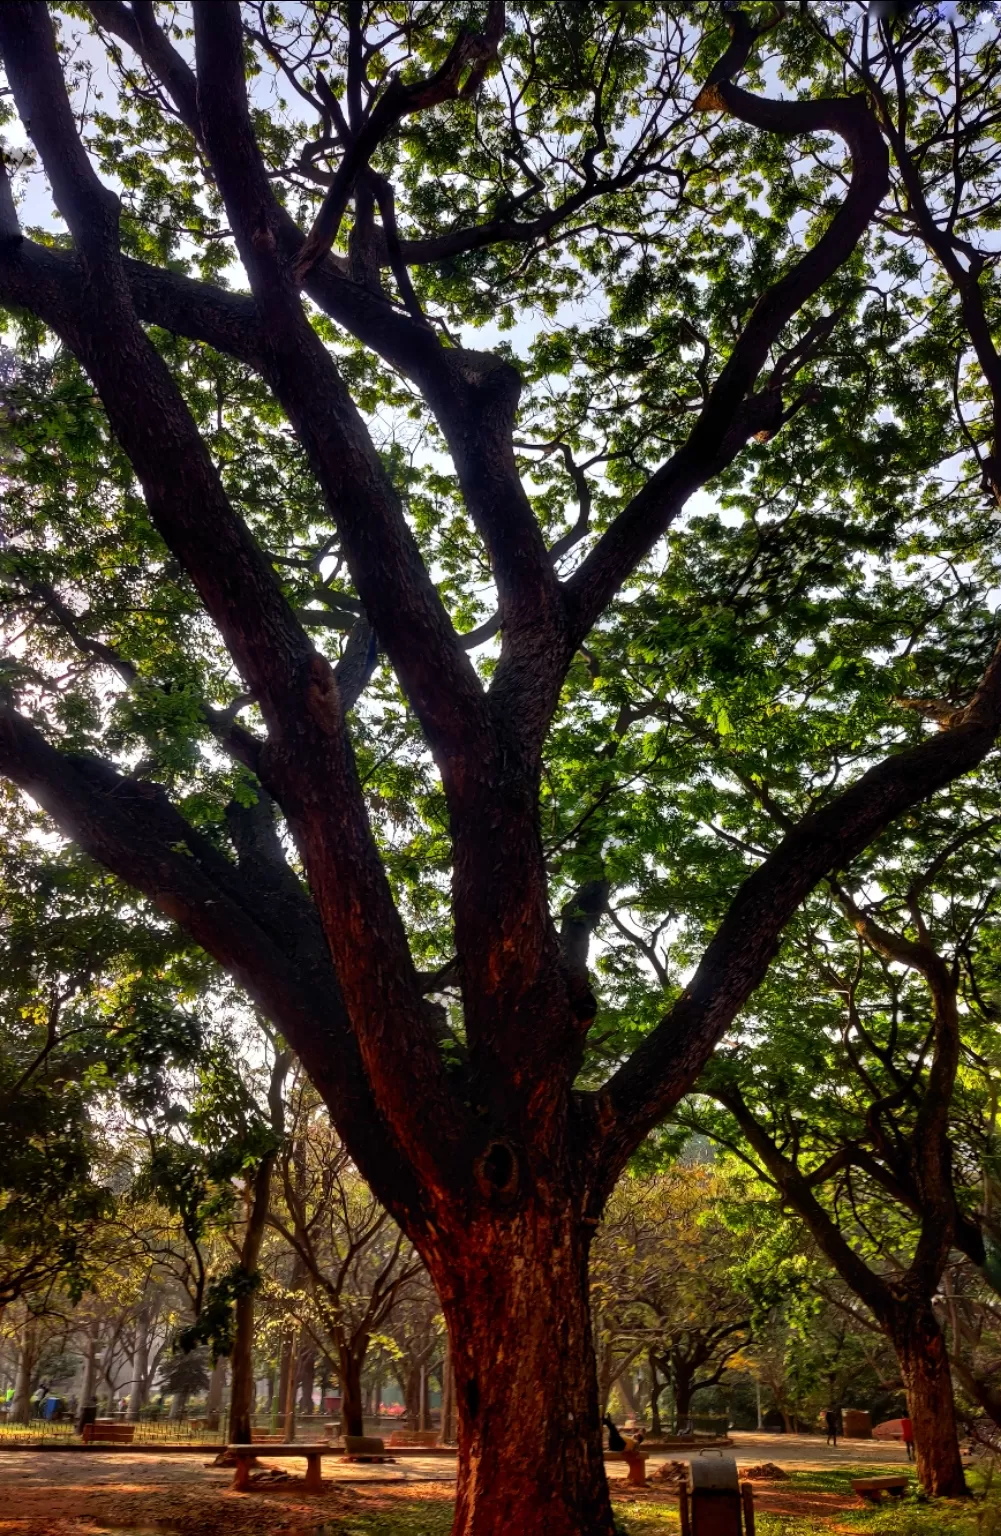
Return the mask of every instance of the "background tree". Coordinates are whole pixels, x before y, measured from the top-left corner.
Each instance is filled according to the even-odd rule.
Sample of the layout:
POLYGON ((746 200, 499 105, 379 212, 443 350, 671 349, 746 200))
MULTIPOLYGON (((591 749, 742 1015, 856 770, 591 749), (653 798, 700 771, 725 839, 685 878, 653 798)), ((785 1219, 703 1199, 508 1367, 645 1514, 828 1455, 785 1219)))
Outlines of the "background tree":
POLYGON ((362 1379, 368 1347, 423 1267, 398 1227, 363 1182, 308 1082, 296 1085, 286 1117, 287 1135, 278 1159, 280 1198, 273 1203, 270 1220, 298 1261, 292 1273, 306 1283, 291 1290, 290 1303, 302 1336, 324 1351, 336 1369, 342 1397, 342 1420, 345 1434, 364 1434, 362 1379))
POLYGON ((994 804, 992 782, 973 790, 980 805, 954 804, 947 814, 911 819, 907 837, 871 861, 862 878, 871 896, 833 883, 831 901, 806 908, 733 1048, 715 1061, 704 1082, 735 1123, 735 1135, 703 1115, 694 1121, 735 1144, 806 1223, 818 1247, 882 1326, 895 1347, 918 1442, 919 1475, 928 1484, 960 1486, 962 1478, 949 1360, 934 1304, 954 1248, 964 1249, 975 1265, 991 1270, 981 1222, 984 1125, 987 1097, 979 1063, 996 1048, 996 1011, 983 994, 993 973, 997 937, 993 906, 994 818, 982 806, 994 804))
POLYGON ((659 1393, 665 1384, 671 1388, 676 1423, 683 1426, 694 1410, 693 1397, 698 1391, 718 1385, 729 1361, 748 1342, 751 1304, 737 1283, 738 1239, 720 1217, 718 1206, 733 1196, 723 1175, 708 1165, 676 1163, 661 1173, 623 1180, 613 1195, 596 1238, 592 1264, 592 1292, 595 1317, 622 1347, 645 1359, 651 1375, 651 1428, 660 1432, 659 1393))

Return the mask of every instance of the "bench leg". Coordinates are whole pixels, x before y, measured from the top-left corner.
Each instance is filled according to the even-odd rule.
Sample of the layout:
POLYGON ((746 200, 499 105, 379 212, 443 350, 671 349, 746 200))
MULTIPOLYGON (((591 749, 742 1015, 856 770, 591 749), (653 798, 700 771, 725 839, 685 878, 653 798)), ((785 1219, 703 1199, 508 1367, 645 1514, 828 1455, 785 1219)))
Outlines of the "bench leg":
POLYGON ((303 1490, 308 1493, 322 1493, 321 1458, 317 1455, 311 1455, 306 1457, 307 1467, 303 1490))
POLYGON ((633 1455, 626 1451, 624 1455, 628 1469, 627 1484, 631 1486, 642 1487, 647 1487, 645 1473, 645 1457, 633 1455))
POLYGON ((249 1485, 250 1477, 250 1471, 253 1458, 245 1456, 237 1456, 235 1460, 235 1468, 232 1488, 236 1491, 245 1491, 249 1485))

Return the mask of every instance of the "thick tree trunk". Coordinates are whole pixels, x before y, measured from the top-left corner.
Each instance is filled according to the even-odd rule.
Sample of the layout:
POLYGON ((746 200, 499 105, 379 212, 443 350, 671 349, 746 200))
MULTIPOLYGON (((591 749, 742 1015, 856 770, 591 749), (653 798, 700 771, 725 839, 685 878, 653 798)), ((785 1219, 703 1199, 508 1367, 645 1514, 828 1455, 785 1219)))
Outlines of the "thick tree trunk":
POLYGON ((339 1351, 339 1370, 342 1401, 341 1416, 342 1433, 350 1435, 364 1435, 364 1406, 361 1379, 361 1363, 347 1347, 339 1351))
POLYGON ((450 1244, 439 1272, 431 1254, 432 1270, 446 1316, 451 1342, 458 1422, 459 1466, 454 1536, 510 1536, 514 1532, 545 1532, 547 1536, 612 1536, 614 1526, 603 1462, 596 1373, 588 1306, 585 1245, 579 1220, 567 1209, 553 1214, 531 1208, 479 1218, 460 1242, 450 1244))
POLYGON ((225 1358, 221 1358, 215 1362, 211 1375, 206 1402, 206 1411, 207 1427, 213 1430, 217 1429, 221 1417, 226 1376, 227 1363, 225 1358))
POLYGON ((127 1415, 128 1422, 136 1423, 140 1421, 141 1412, 145 1404, 148 1391, 149 1365, 149 1349, 151 1329, 151 1309, 145 1305, 140 1311, 137 1320, 135 1346, 132 1359, 132 1379, 130 1388, 127 1415))
POLYGON ((689 1418, 691 1412, 692 1390, 692 1374, 684 1370, 675 1367, 672 1374, 672 1382, 674 1393, 677 1419, 679 1427, 689 1418))
POLYGON ((314 1406, 313 1396, 316 1368, 316 1351, 314 1346, 308 1346, 302 1350, 298 1374, 299 1410, 301 1415, 312 1415, 314 1406))
POLYGON ((289 1380, 294 1361, 295 1340, 293 1335, 289 1334, 283 1340, 280 1358, 277 1389, 272 1410, 272 1416, 275 1428, 284 1415, 288 1396, 289 1380))
POLYGON ((892 1339, 899 1363, 907 1397, 909 1416, 913 1423, 918 1477, 926 1492, 933 1496, 964 1497, 967 1491, 959 1444, 952 1381, 944 1338, 930 1304, 898 1305, 890 1325, 892 1339))
MULTIPOLYGON (((247 1291, 238 1296, 234 1307, 235 1319, 233 1349, 230 1357, 231 1371, 231 1388, 228 1438, 232 1444, 251 1444, 251 1423, 254 1389, 253 1361, 254 1325, 254 1292, 247 1291)), ((274 1371, 270 1374, 271 1402, 274 1398, 274 1371)))
POLYGON ((16 1422, 27 1423, 31 1415, 31 1393, 32 1381, 37 1355, 37 1320, 29 1314, 24 1323, 20 1337, 17 1370, 11 1413, 11 1419, 16 1422))

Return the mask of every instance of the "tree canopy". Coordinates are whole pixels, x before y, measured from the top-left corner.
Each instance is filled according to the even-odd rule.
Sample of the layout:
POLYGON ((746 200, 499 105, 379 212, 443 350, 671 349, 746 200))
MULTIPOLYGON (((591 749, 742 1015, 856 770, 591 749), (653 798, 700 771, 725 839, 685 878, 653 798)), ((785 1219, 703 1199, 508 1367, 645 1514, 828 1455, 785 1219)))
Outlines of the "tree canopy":
MULTIPOLYGON (((296 1051, 354 1160, 431 1269, 452 1337, 463 1453, 456 1532, 486 1536, 521 1518, 608 1535, 584 1274, 589 1235, 624 1165, 690 1089, 781 949, 816 924, 832 876, 846 890, 914 844, 938 857, 957 813, 991 819, 1001 695, 995 616, 1001 453, 1001 360, 995 344, 999 40, 991 5, 916 5, 887 17, 846 0, 801 7, 522 3, 52 5, 0 7, 9 173, 0 200, 0 302, 5 306, 2 773, 20 790, 8 813, 37 840, 59 833, 158 913, 216 961, 296 1051), (501 1383, 483 1361, 515 1329, 518 1368, 501 1383)), ((922 1474, 942 1491, 963 1475, 926 1459, 922 1474)))

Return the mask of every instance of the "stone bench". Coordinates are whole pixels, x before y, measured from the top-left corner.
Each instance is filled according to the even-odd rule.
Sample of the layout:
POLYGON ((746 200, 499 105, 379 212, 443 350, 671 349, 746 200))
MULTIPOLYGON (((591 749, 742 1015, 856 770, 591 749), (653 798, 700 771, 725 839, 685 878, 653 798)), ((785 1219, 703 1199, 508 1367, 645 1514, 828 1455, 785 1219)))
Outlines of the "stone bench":
POLYGON ((322 1491, 321 1468, 322 1457, 333 1454, 330 1447, 324 1444, 267 1444, 255 1443, 250 1445, 242 1444, 231 1444, 226 1447, 226 1455, 233 1460, 235 1470, 232 1488, 237 1491, 245 1491, 249 1485, 251 1468, 260 1454, 270 1458, 292 1457, 305 1459, 307 1464, 306 1476, 302 1488, 306 1493, 318 1493, 322 1491))
POLYGON ((117 1421, 97 1421, 83 1425, 81 1438, 84 1444, 92 1444, 98 1441, 113 1444, 131 1444, 134 1439, 136 1427, 135 1423, 124 1423, 117 1421))
POLYGON ((344 1453, 340 1459, 349 1462, 379 1462, 392 1460, 392 1456, 387 1456, 385 1442, 381 1437, 344 1435, 344 1453))
POLYGON ((865 1479, 860 1478, 852 1479, 853 1490, 864 1500, 871 1502, 880 1502, 883 1492, 887 1493, 892 1497, 901 1497, 907 1490, 910 1480, 905 1474, 865 1479))
POLYGON ((649 1458, 647 1453, 639 1448, 633 1450, 619 1451, 604 1451, 604 1461, 625 1462, 628 1468, 627 1485, 641 1487, 647 1487, 646 1470, 646 1463, 649 1458))

